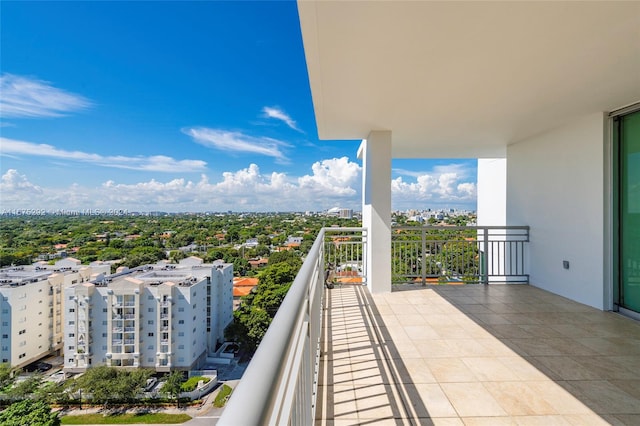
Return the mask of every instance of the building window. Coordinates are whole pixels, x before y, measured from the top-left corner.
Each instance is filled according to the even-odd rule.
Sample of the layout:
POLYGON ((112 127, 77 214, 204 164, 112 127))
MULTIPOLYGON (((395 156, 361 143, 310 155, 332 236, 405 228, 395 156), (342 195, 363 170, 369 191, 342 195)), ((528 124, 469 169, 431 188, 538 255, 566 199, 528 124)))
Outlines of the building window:
POLYGON ((178 324, 184 324, 184 320, 180 320, 179 319, 178 324))
POLYGON ((149 338, 150 337, 153 337, 155 335, 153 334, 155 333, 152 332, 148 333, 149 338))
POLYGON ((178 349, 184 349, 184 345, 180 345, 179 344, 178 349))
POLYGON ((102 348, 102 350, 107 350, 107 346, 105 345, 103 345, 102 348))
POLYGON ((108 322, 107 321, 103 321, 102 324, 103 325, 107 325, 108 322))
POLYGON ((74 308, 70 308, 69 311, 69 313, 74 313, 75 311, 75 309, 74 308))
POLYGON ((179 332, 178 335, 180 337, 184 336, 184 332, 179 332))
POLYGON ((107 313, 108 311, 108 309, 107 308, 103 308, 103 313, 107 313))
POLYGON ((178 310, 178 312, 184 312, 184 307, 179 307, 178 310))
POLYGON ((149 307, 148 310, 149 313, 154 312, 154 308, 153 307, 149 307))
POLYGON ((74 333, 70 333, 69 332, 68 337, 72 338, 76 336, 75 335, 74 333))
POLYGON ((196 309, 196 303, 193 304, 193 309, 196 309))
POLYGON ((69 345, 68 350, 73 350, 76 348, 74 346, 70 346, 69 345))
POLYGON ((102 337, 106 337, 105 338, 107 337, 107 333, 102 333, 102 337))
POLYGON ((69 321, 69 325, 75 325, 75 321, 69 321))
POLYGON ((154 296, 153 295, 149 295, 148 298, 148 300, 153 300, 154 298, 154 296))
POLYGON ((69 358, 68 361, 68 363, 73 363, 74 361, 74 359, 73 358, 69 358))
POLYGON ((148 360, 149 364, 150 363, 154 362, 154 358, 149 357, 148 360))
POLYGON ((148 325, 153 325, 154 323, 154 321, 153 320, 149 320, 148 323, 148 325))

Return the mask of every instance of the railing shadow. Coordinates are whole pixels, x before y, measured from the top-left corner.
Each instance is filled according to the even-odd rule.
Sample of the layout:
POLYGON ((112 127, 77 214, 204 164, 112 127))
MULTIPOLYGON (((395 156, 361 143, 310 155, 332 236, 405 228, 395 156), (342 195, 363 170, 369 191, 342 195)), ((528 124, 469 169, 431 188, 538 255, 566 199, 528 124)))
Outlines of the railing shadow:
POLYGON ((338 419, 343 424, 366 425, 384 421, 390 424, 405 425, 410 424, 433 425, 428 409, 424 404, 398 351, 384 324, 380 320, 379 313, 371 296, 366 287, 346 285, 339 289, 327 290, 325 294, 325 314, 323 320, 323 355, 320 370, 321 383, 316 412, 316 424, 338 419), (349 309, 350 314, 343 317, 345 321, 338 330, 332 320, 331 309, 349 309), (354 290, 347 303, 336 306, 336 297, 345 297, 344 291, 354 290), (357 337, 346 337, 347 329, 357 337), (344 387, 353 385, 353 391, 344 387), (348 366, 349 373, 344 369, 348 366), (366 399, 371 400, 363 404, 366 399))

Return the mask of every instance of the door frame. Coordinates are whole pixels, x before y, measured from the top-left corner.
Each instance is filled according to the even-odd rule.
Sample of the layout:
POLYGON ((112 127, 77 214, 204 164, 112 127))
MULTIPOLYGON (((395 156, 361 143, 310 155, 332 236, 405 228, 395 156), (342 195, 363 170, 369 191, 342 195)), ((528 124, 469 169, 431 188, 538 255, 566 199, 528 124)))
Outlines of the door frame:
POLYGON ((619 176, 621 161, 620 152, 620 143, 616 121, 621 117, 638 112, 640 112, 640 102, 616 110, 609 113, 605 125, 605 141, 604 145, 605 163, 605 205, 605 213, 604 266, 604 309, 615 311, 634 318, 640 321, 640 313, 625 308, 619 305, 621 284, 620 279, 620 205, 619 193, 620 187, 619 176))

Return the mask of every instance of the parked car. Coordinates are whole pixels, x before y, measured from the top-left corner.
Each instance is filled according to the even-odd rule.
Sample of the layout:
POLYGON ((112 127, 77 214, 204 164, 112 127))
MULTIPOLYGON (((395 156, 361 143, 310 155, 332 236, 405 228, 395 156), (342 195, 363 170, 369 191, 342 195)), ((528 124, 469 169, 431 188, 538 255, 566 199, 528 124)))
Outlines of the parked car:
POLYGON ((30 364, 23 369, 27 372, 33 372, 37 371, 39 372, 43 372, 47 371, 52 368, 52 364, 45 362, 40 361, 35 363, 30 364))

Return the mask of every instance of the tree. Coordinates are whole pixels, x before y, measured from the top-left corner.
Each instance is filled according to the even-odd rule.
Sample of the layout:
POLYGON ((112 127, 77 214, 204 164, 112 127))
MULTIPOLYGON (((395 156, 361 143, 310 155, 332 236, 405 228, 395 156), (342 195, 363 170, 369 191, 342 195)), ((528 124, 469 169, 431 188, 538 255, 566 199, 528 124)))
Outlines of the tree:
POLYGON ((7 393, 12 399, 17 400, 24 399, 38 390, 43 380, 41 374, 35 374, 30 376, 25 380, 15 384, 7 393))
POLYGON ((51 412, 50 406, 43 401, 35 401, 27 399, 14 403, 0 413, 0 423, 4 426, 21 426, 28 425, 51 426, 56 426, 60 425, 60 420, 56 413, 51 412))
POLYGON ((300 258, 295 252, 291 251, 282 251, 276 252, 271 254, 269 258, 269 265, 277 264, 278 263, 285 262, 299 269, 302 264, 302 262, 300 258))
POLYGON ((176 407, 180 408, 179 407, 179 396, 181 392, 181 386, 184 381, 184 375, 179 371, 174 371, 169 374, 165 383, 161 389, 162 393, 174 398, 176 401, 176 407))
POLYGON ((132 401, 143 390, 147 380, 152 373, 146 369, 139 369, 131 371, 121 370, 112 367, 104 366, 99 366, 87 370, 78 380, 78 385, 83 391, 91 395, 93 403, 100 403, 106 405, 122 401, 132 401))
POLYGON ((286 261, 274 264, 270 264, 258 274, 259 283, 255 292, 244 297, 242 305, 234 312, 234 320, 225 331, 225 336, 230 340, 236 341, 252 353, 260 343, 279 307, 286 295, 299 269, 286 261))
POLYGON ((13 383, 14 379, 11 368, 10 364, 6 363, 0 363, 0 393, 7 387, 13 383))

